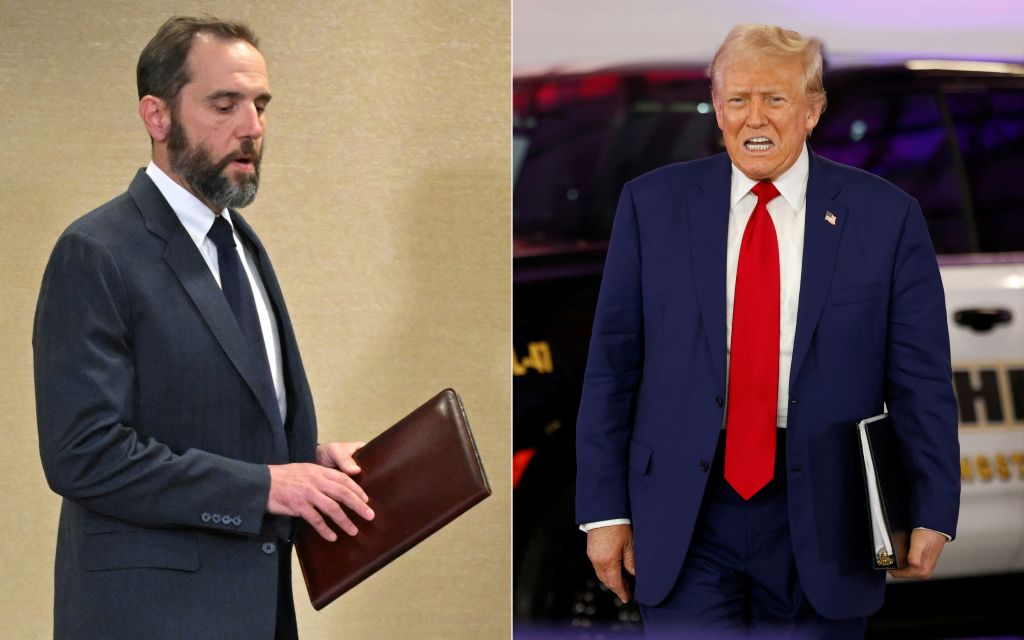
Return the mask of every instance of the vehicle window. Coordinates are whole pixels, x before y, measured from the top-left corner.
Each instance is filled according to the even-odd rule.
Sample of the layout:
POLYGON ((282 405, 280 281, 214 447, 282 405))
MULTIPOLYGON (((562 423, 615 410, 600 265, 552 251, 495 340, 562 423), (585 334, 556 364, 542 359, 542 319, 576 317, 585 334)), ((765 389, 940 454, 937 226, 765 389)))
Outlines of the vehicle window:
POLYGON ((529 115, 517 115, 514 135, 523 154, 517 174, 513 202, 513 223, 516 236, 551 238, 580 237, 580 231, 584 224, 584 194, 590 188, 601 157, 605 156, 618 127, 608 125, 621 117, 625 98, 617 92, 596 96, 574 95, 572 89, 579 80, 571 80, 557 85, 552 84, 537 88, 538 100, 551 100, 550 107, 545 104, 529 115), (570 96, 563 98, 542 96, 558 93, 570 96))
POLYGON ((620 193, 624 184, 634 178, 665 165, 704 157, 725 150, 709 96, 705 99, 696 99, 691 96, 681 95, 676 91, 662 91, 630 103, 628 112, 605 161, 599 166, 592 192, 590 225, 587 231, 593 237, 609 236, 620 193))
POLYGON ((896 93, 891 95, 858 97, 847 95, 828 107, 811 138, 814 151, 835 161, 855 166, 885 178, 917 198, 922 207, 937 253, 966 253, 972 251, 963 197, 954 162, 954 157, 936 95, 928 93, 896 93))
POLYGON ((528 114, 517 114, 515 135, 525 153, 516 176, 513 205, 514 234, 519 238, 547 239, 562 238, 604 239, 608 236, 620 191, 626 181, 666 164, 705 156, 724 150, 715 121, 706 78, 658 82, 647 78, 615 77, 615 85, 605 77, 569 80, 555 89, 541 87, 536 93, 547 92, 543 99, 557 105, 528 114))
POLYGON ((975 217, 978 233, 979 250, 985 252, 1024 251, 1024 192, 1020 186, 1024 175, 1024 155, 1021 151, 1024 140, 1024 91, 995 91, 967 93, 952 93, 945 96, 954 122, 968 180, 971 185, 975 217))

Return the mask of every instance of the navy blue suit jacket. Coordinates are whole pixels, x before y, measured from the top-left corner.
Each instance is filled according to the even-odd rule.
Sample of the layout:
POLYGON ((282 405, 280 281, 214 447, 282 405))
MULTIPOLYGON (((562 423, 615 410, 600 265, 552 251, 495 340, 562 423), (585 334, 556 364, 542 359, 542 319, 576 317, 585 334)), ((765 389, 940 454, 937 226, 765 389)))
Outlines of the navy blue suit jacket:
MULTIPOLYGON (((805 236, 798 314, 790 379, 787 442, 788 505, 792 542, 802 587, 819 613, 832 618, 863 616, 877 610, 883 599, 884 573, 871 570, 862 480, 856 461, 855 421, 881 412, 885 401, 897 428, 912 484, 912 524, 955 535, 960 492, 956 406, 952 386, 944 298, 937 262, 919 205, 914 199, 878 177, 810 154, 805 236), (825 220, 826 211, 835 214, 834 226, 825 220)), ((577 427, 577 521, 583 523, 628 516, 633 522, 638 602, 654 606, 668 594, 679 574, 691 537, 725 414, 720 399, 726 396, 726 250, 731 171, 729 156, 724 155, 663 167, 629 182, 623 189, 613 229, 596 313, 577 427)))
POLYGON ((265 514, 270 482, 267 464, 314 460, 316 428, 312 399, 283 297, 266 251, 239 213, 231 212, 236 229, 255 257, 278 323, 289 409, 283 424, 267 375, 262 376, 222 291, 185 228, 149 177, 140 171, 126 192, 75 222, 60 237, 45 270, 36 313, 33 341, 40 454, 48 482, 62 498, 55 567, 54 636, 62 639, 85 638, 271 638, 274 634, 279 582, 291 596, 288 573, 279 580, 279 554, 290 550, 278 538, 291 522, 265 514))

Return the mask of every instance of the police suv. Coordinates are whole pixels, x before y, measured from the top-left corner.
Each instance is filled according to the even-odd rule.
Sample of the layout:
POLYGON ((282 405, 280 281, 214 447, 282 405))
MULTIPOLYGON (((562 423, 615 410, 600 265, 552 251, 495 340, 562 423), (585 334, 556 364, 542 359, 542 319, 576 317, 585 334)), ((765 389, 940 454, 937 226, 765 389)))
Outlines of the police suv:
MULTIPOLYGON (((1024 616, 1018 599, 1024 594, 1024 65, 987 62, 913 60, 894 65, 844 68, 827 75, 828 106, 809 142, 817 154, 876 173, 913 195, 922 206, 939 260, 945 289, 960 426, 962 502, 957 539, 946 547, 933 582, 890 586, 887 606, 871 627, 877 633, 922 633, 935 637, 985 631, 1023 630, 1024 616), (906 621, 914 606, 915 590, 947 596, 942 615, 906 621)), ((518 77, 514 83, 514 319, 513 323, 514 607, 517 624, 541 621, 584 628, 629 629, 639 621, 635 608, 622 606, 596 581, 585 554, 585 540, 573 523, 574 427, 597 291, 618 194, 624 182, 656 167, 724 151, 705 74, 694 67, 650 66, 518 77)))

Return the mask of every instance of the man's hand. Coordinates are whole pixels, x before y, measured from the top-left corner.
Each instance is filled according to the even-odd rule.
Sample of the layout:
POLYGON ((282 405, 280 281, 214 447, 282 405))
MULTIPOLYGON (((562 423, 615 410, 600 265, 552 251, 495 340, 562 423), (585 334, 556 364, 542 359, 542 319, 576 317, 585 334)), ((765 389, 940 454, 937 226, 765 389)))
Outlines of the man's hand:
POLYGON ((889 572, 895 578, 915 578, 926 579, 930 577, 936 565, 947 539, 943 534, 927 529, 915 529, 911 531, 910 546, 907 561, 908 566, 889 572))
POLYGON ((323 466, 337 469, 349 475, 359 474, 361 470, 352 457, 355 451, 364 446, 365 442, 333 442, 317 445, 315 457, 317 463, 323 466))
POLYGON ((599 580, 618 596, 623 603, 630 601, 630 592, 622 572, 623 566, 631 575, 635 575, 632 534, 631 525, 620 524, 601 527, 590 530, 587 534, 587 550, 588 556, 593 565, 599 580))
POLYGON ((266 511, 276 515, 296 516, 304 519, 324 538, 330 541, 336 540, 337 536, 326 523, 324 515, 333 520, 342 531, 353 537, 359 530, 338 504, 342 504, 366 520, 372 520, 375 514, 367 504, 368 496, 350 476, 359 473, 360 469, 351 456, 363 443, 331 443, 317 446, 316 459, 318 464, 296 463, 281 465, 269 465, 271 484, 266 511))

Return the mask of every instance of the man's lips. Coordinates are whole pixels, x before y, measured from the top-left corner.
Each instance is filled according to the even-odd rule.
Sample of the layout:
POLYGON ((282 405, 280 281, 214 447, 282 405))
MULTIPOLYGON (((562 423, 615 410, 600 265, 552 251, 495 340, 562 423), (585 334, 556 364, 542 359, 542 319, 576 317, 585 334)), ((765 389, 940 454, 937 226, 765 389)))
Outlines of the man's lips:
POLYGON ((775 146, 774 141, 767 137, 763 136, 756 136, 744 141, 743 145, 746 150, 756 153, 761 153, 770 151, 775 146))
POLYGON ((231 159, 230 165, 231 164, 244 170, 250 171, 254 169, 254 159, 250 156, 239 156, 231 159))

